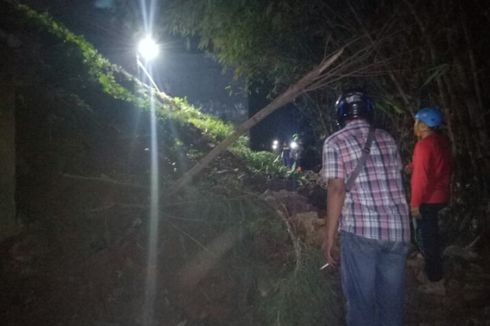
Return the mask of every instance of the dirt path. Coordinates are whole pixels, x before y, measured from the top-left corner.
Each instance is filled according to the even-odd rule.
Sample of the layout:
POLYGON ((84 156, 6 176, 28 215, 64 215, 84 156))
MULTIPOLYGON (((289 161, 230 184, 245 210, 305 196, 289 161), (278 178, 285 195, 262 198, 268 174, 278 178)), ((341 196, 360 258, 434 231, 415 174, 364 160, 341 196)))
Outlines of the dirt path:
POLYGON ((469 257, 465 256, 461 248, 453 247, 454 251, 451 255, 445 257, 445 294, 428 294, 421 291, 422 284, 417 276, 423 269, 423 260, 414 255, 408 259, 406 323, 407 326, 432 326, 455 325, 469 326, 490 325, 490 274, 488 269, 489 261, 473 254, 469 257))

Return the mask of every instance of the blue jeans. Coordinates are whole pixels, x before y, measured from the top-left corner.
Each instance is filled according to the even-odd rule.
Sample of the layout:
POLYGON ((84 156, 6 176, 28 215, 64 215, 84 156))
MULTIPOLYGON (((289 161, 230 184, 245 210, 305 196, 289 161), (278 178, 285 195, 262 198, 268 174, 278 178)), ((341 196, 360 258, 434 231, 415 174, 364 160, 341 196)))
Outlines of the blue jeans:
POLYGON ((441 250, 441 243, 438 222, 439 211, 446 206, 443 204, 422 204, 420 207, 420 211, 421 217, 417 219, 413 219, 415 234, 415 240, 425 260, 425 272, 429 280, 433 282, 441 280, 443 276, 443 264, 441 250))
POLYGON ((409 249, 408 243, 401 242, 379 241, 362 237, 346 232, 341 232, 341 270, 342 286, 346 302, 347 315, 346 320, 348 326, 375 326, 379 325, 388 326, 403 325, 404 310, 405 276, 406 257, 409 249))

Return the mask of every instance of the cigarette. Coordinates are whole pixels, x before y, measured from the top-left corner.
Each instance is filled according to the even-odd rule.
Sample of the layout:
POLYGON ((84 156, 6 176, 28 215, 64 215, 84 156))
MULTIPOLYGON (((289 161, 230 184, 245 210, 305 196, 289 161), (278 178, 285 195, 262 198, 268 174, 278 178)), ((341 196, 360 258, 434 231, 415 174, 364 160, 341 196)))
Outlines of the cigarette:
POLYGON ((321 267, 320 270, 322 270, 328 267, 329 265, 329 263, 327 263, 321 267))

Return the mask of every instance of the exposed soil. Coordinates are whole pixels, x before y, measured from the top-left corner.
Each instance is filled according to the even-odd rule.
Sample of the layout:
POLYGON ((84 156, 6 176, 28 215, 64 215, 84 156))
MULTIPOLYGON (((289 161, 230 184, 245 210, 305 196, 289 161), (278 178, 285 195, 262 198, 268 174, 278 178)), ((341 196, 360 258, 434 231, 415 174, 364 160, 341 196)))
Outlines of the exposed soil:
MULTIPOLYGON (((137 192, 106 183, 58 178, 50 191, 43 192, 31 190, 39 194, 38 201, 31 203, 31 210, 43 215, 43 220, 28 224, 22 233, 0 245, 1 278, 0 317, 4 325, 140 325, 142 311, 145 301, 145 284, 147 273, 146 248, 146 224, 140 207, 118 207, 112 203, 136 198, 137 192)), ((175 221, 160 228, 160 249, 154 319, 156 325, 263 325, 250 312, 254 306, 252 291, 267 291, 267 285, 256 284, 257 279, 236 270, 235 266, 244 267, 226 256, 198 255, 189 245, 181 226, 175 221)), ((408 262, 406 325, 490 325, 490 278, 488 257, 455 247, 446 258, 446 293, 442 295, 426 294, 419 291, 420 282, 416 279, 423 267, 423 262, 413 254, 408 262)), ((231 231, 216 232, 200 227, 196 229, 185 229, 216 250, 245 241, 231 231)), ((251 243, 254 252, 260 251, 266 257, 280 258, 282 247, 272 243, 265 232, 251 243)), ((299 234, 306 239, 313 234, 299 234)), ((310 243, 314 245, 319 240, 315 237, 310 243)), ((323 226, 318 222, 316 231, 323 226)), ((297 209, 299 203, 290 206, 297 209)), ((288 199, 295 195, 289 192, 288 199)), ((485 252, 482 247, 476 251, 485 252)))

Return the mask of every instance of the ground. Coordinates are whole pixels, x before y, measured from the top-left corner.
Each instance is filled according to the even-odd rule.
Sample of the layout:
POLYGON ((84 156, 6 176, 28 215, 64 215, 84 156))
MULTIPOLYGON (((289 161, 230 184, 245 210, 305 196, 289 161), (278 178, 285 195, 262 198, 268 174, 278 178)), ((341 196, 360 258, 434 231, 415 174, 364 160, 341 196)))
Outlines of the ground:
MULTIPOLYGON (((141 323, 141 308, 144 304, 145 278, 147 274, 145 253, 146 249, 144 222, 138 215, 138 207, 128 207, 126 211, 108 205, 82 210, 73 199, 73 192, 91 194, 90 200, 100 203, 101 193, 122 198, 128 194, 116 186, 81 180, 77 182, 60 178, 56 187, 57 191, 43 193, 42 201, 38 202, 38 212, 51 212, 42 223, 38 221, 27 225, 22 233, 0 245, 1 278, 0 319, 4 321, 3 325, 137 325, 141 323), (78 219, 70 219, 74 209, 79 210, 78 219), (67 197, 59 197, 62 192, 67 197)), ((201 255, 197 258, 184 239, 184 233, 175 231, 179 224, 174 224, 174 228, 168 226, 161 230, 161 248, 156 301, 156 325, 258 325, 257 321, 243 307, 254 307, 252 290, 268 295, 267 277, 256 279, 237 278, 233 265, 224 252, 220 257, 201 255)), ((453 245, 446 250, 446 293, 442 295, 426 294, 419 291, 420 283, 417 279, 423 267, 423 261, 413 252, 409 258, 407 269, 406 325, 414 326, 471 325, 490 325, 490 275, 488 271, 490 260, 478 253, 479 248, 462 248, 453 245)), ((210 233, 207 245, 215 253, 242 240, 232 231, 227 230, 216 237, 210 233)), ((309 231, 302 230, 297 236, 305 239, 312 235, 313 239, 306 241, 314 247, 318 242, 316 233, 323 223, 313 221, 312 215, 302 212, 295 216, 310 223, 309 231)), ((252 242, 267 256, 281 255, 281 247, 272 243, 264 232, 264 238, 259 237, 252 242)), ((312 209, 310 204, 293 203, 299 196, 293 192, 282 192, 281 196, 289 198, 291 212, 312 209)))

